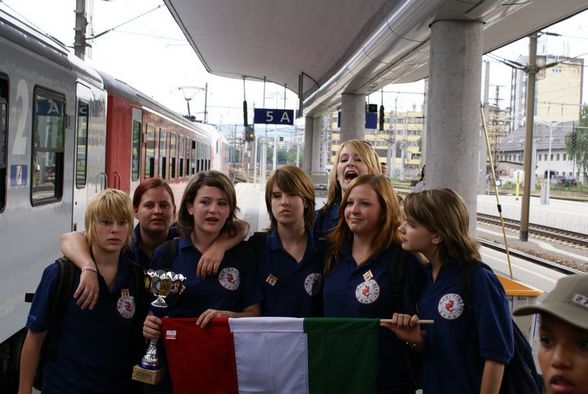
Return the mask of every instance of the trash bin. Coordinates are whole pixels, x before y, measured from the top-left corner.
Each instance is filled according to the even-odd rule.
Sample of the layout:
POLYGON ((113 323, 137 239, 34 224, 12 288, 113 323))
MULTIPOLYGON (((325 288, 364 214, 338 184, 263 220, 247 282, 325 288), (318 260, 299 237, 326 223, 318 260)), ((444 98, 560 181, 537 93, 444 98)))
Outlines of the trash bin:
MULTIPOLYGON (((514 308, 524 305, 535 304, 538 297, 542 295, 542 291, 514 280, 507 278, 501 275, 497 274, 499 280, 504 288, 509 301, 509 306, 511 313, 514 308)), ((535 342, 533 341, 536 331, 536 315, 530 315, 528 316, 514 316, 513 319, 527 339, 531 343, 535 342)))

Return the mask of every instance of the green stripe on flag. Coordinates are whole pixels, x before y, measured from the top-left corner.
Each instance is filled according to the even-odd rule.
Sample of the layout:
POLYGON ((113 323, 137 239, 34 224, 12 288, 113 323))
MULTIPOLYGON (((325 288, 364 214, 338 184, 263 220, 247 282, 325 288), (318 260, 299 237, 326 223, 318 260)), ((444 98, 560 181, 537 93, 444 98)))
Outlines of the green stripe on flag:
POLYGON ((304 323, 304 329, 308 337, 308 354, 309 390, 310 394, 341 393, 357 393, 366 394, 375 393, 377 388, 377 356, 379 319, 321 318, 305 318, 304 323))

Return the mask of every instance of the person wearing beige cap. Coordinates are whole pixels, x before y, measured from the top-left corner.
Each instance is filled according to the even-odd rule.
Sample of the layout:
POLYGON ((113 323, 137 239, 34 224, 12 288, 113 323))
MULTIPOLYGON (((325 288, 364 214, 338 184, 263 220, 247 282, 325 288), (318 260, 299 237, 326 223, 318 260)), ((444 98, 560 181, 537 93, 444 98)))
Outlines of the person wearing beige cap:
POLYGON ((540 346, 538 356, 547 393, 566 394, 588 394, 588 274, 577 274, 561 278, 554 289, 541 304, 529 305, 518 308, 513 311, 514 316, 535 314, 540 313, 540 346))

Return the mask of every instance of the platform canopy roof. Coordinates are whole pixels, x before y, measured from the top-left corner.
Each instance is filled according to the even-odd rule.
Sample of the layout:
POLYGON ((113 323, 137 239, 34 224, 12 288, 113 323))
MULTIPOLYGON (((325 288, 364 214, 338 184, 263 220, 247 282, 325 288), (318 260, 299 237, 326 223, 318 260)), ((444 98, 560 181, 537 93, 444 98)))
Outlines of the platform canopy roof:
POLYGON ((437 20, 483 21, 483 51, 486 53, 588 8, 586 0, 387 0, 163 0, 207 70, 212 74, 229 77, 267 80, 286 87, 302 96, 304 115, 317 115, 333 109, 340 103, 342 93, 369 94, 388 84, 417 81, 428 75, 430 24, 437 20))

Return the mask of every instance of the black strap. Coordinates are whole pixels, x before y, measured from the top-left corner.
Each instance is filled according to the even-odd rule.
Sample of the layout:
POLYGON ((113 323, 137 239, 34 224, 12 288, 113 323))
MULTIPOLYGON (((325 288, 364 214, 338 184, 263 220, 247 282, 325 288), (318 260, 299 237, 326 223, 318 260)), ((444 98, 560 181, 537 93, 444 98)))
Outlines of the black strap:
POLYGON ((68 301, 72 294, 75 270, 80 270, 70 261, 66 257, 62 257, 57 260, 59 265, 59 277, 55 297, 51 305, 51 312, 50 316, 51 324, 51 328, 55 327, 62 318, 65 312, 68 301))
POLYGON ((170 270, 178 252, 179 246, 179 238, 175 238, 165 242, 165 258, 163 262, 163 270, 170 270))
POLYGON ((262 254, 265 249, 265 247, 267 239, 267 232, 255 232, 251 237, 250 239, 253 245, 254 251, 255 256, 257 261, 260 261, 261 259, 262 254))
POLYGON ((392 297, 393 312, 404 312, 405 309, 404 304, 403 293, 405 278, 405 267, 407 262, 408 252, 404 251, 401 246, 397 246, 392 256, 389 266, 389 272, 388 285, 389 285, 392 297))

